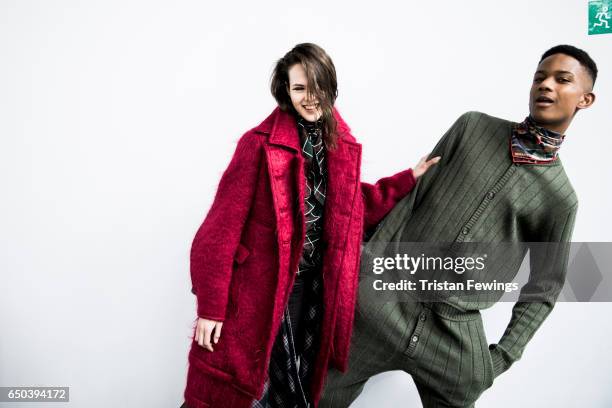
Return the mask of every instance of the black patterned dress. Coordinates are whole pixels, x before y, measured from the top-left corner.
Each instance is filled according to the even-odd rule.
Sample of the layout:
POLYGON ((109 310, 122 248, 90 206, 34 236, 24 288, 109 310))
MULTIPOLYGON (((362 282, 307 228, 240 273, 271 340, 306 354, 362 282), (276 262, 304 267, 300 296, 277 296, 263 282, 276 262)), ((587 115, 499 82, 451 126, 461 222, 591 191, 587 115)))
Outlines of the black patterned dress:
POLYGON ((312 406, 309 387, 319 343, 320 325, 323 310, 322 293, 322 238, 323 218, 326 189, 326 172, 325 149, 321 122, 309 122, 298 116, 297 122, 305 165, 305 195, 304 199, 305 231, 305 239, 294 285, 273 347, 268 376, 262 398, 253 402, 252 408, 306 408, 312 406))

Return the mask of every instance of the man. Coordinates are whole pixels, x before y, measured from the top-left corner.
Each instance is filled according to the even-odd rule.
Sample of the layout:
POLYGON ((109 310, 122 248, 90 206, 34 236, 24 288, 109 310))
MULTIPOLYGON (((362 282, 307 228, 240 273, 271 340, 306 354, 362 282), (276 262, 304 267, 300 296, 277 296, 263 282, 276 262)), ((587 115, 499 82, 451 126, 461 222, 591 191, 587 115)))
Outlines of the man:
MULTIPOLYGON (((542 55, 533 79, 529 102, 530 115, 521 123, 515 123, 476 112, 469 112, 461 116, 443 137, 431 154, 443 158, 393 210, 383 221, 363 250, 376 253, 375 247, 398 248, 400 243, 500 243, 541 242, 566 243, 570 241, 577 207, 577 198, 558 157, 558 152, 570 123, 577 112, 591 106, 596 98, 592 91, 597 74, 597 66, 586 52, 572 46, 560 45, 550 49, 542 55)), ((347 407, 361 392, 368 378, 381 372, 401 369, 412 375, 425 407, 471 407, 484 390, 492 386, 493 380, 520 358, 526 345, 552 309, 565 279, 568 250, 564 246, 545 251, 530 250, 530 277, 513 309, 511 321, 497 344, 487 344, 479 311, 494 304, 502 295, 482 301, 458 298, 435 302, 380 302, 376 293, 361 285, 347 374, 331 369, 319 407, 347 407)), ((515 275, 525 254, 523 250, 518 255, 509 253, 500 260, 515 275)), ((371 274, 370 266, 362 260, 362 275, 371 274)))

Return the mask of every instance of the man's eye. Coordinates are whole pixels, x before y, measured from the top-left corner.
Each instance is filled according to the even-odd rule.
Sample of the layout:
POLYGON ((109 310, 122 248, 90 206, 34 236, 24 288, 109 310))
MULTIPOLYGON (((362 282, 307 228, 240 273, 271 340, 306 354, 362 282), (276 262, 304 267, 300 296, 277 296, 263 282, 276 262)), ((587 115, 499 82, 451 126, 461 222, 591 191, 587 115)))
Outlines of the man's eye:
POLYGON ((566 82, 571 82, 571 80, 567 78, 559 78, 559 81, 561 82, 568 83, 566 82))
POLYGON ((537 82, 541 82, 543 78, 539 77, 537 77, 532 81, 537 82))

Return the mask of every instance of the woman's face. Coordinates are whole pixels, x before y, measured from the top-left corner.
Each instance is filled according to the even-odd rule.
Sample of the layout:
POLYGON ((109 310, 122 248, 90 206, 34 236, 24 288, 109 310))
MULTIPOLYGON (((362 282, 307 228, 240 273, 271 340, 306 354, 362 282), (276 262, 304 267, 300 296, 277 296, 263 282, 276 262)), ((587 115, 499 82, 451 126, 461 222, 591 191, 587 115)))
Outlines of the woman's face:
POLYGON ((308 99, 308 86, 309 86, 304 68, 301 64, 295 64, 288 69, 289 83, 289 95, 294 108, 306 121, 314 122, 320 118, 322 113, 320 108, 319 103, 316 99, 308 99))

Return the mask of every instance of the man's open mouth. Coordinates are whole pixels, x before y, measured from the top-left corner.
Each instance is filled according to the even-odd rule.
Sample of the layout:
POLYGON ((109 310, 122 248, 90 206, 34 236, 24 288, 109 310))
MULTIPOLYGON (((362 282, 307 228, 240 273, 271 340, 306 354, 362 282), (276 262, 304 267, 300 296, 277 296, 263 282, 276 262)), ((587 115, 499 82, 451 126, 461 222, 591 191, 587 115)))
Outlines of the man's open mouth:
POLYGON ((548 97, 544 96, 540 96, 534 101, 537 103, 546 104, 550 104, 554 103, 554 100, 548 97))

